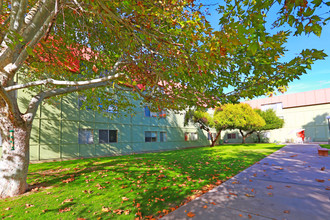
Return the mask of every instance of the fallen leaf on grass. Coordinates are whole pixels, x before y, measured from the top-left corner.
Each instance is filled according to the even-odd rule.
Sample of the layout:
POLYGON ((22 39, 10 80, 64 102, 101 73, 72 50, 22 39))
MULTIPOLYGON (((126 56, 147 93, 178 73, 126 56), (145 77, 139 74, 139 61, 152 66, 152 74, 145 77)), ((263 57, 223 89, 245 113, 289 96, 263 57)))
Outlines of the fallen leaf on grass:
POLYGON ((44 213, 48 211, 48 209, 47 209, 41 211, 44 213))
POLYGON ((192 212, 188 212, 187 215, 187 216, 192 218, 193 217, 196 215, 192 212))
POLYGON ((273 189, 272 185, 270 185, 265 188, 269 189, 273 189))
POLYGON ((66 199, 61 203, 63 204, 68 202, 72 202, 73 200, 73 198, 69 198, 71 199, 66 199))
POLYGON ((229 192, 230 195, 237 196, 237 194, 229 192))
POLYGON ((62 180, 63 183, 67 183, 71 182, 75 180, 72 176, 71 178, 65 179, 67 180, 62 180))
POLYGON ((106 207, 102 207, 101 211, 104 212, 110 212, 112 210, 110 208, 106 207))
POLYGON ((330 190, 330 186, 329 186, 325 188, 327 189, 325 190, 330 190))
POLYGON ((29 208, 34 206, 35 205, 29 204, 25 204, 26 208, 29 208))
POLYGON ((71 210, 72 209, 67 207, 63 209, 59 209, 60 214, 61 213, 71 211, 71 210))
POLYGON ((212 202, 209 204, 216 205, 216 203, 212 202))
POLYGON ((289 214, 291 212, 288 210, 284 210, 283 213, 289 214))
POLYGON ((123 211, 124 213, 124 210, 118 209, 114 210, 113 209, 113 213, 117 213, 115 214, 121 215, 122 213, 123 211))
POLYGON ((6 211, 8 211, 12 208, 10 207, 5 208, 6 211))
POLYGON ((325 169, 325 167, 323 167, 322 166, 321 171, 324 171, 325 169))
POLYGON ((322 182, 321 183, 325 182, 325 180, 319 179, 314 179, 318 182, 322 182))
POLYGON ((207 207, 207 205, 204 205, 203 208, 206 209, 207 207))
POLYGON ((131 210, 125 210, 124 213, 125 215, 129 215, 130 211, 131 210))
POLYGON ((123 202, 124 201, 128 201, 130 199, 126 197, 122 197, 123 202))
POLYGON ((297 154, 296 155, 292 155, 289 157, 294 157, 299 156, 297 154))

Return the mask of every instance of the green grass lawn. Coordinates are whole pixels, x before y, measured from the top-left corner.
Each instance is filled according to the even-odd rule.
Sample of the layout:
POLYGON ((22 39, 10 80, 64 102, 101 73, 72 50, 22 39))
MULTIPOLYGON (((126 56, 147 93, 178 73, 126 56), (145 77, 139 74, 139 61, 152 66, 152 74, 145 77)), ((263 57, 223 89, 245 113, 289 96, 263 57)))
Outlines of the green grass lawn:
POLYGON ((140 217, 147 219, 160 216, 172 211, 189 200, 193 199, 225 181, 280 148, 284 145, 266 144, 248 144, 246 145, 228 145, 198 148, 165 152, 101 158, 83 159, 58 162, 51 162, 36 164, 31 164, 28 176, 28 182, 34 189, 30 192, 18 197, 0 200, 0 217, 16 219, 117 219, 132 219, 140 217))
POLYGON ((326 148, 330 149, 330 144, 321 144, 320 146, 324 148, 326 148))

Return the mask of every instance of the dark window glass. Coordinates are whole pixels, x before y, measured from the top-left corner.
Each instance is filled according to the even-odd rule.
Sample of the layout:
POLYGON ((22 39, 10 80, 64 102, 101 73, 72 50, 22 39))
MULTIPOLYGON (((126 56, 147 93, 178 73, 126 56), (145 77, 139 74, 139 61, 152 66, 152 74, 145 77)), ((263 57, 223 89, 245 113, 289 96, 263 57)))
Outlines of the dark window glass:
POLYGON ((149 131, 145 131, 145 142, 156 142, 157 140, 157 132, 149 131))
POLYGON ((99 130, 99 143, 108 143, 109 141, 108 130, 99 130))
POLYGON ((109 130, 109 143, 113 142, 117 142, 117 130, 109 130))
POLYGON ((99 143, 110 143, 117 142, 117 130, 99 130, 99 143))

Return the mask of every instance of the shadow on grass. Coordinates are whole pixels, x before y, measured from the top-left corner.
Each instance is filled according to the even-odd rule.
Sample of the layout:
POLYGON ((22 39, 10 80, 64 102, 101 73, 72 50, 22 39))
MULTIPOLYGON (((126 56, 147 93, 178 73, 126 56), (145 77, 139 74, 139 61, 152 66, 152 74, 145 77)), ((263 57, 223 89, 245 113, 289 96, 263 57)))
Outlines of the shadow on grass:
MULTIPOLYGON (((179 206, 192 199, 193 194, 201 195, 215 186, 235 175, 263 158, 267 155, 283 147, 274 145, 260 147, 256 144, 240 145, 224 145, 211 148, 207 147, 182 150, 114 157, 84 159, 33 165, 32 171, 29 175, 29 179, 33 179, 36 182, 32 186, 42 186, 47 187, 54 186, 58 188, 64 187, 63 190, 67 190, 67 185, 71 189, 79 189, 87 191, 82 194, 92 201, 97 201, 104 197, 111 194, 119 195, 117 198, 108 198, 109 201, 114 201, 113 206, 123 211, 128 210, 133 213, 141 213, 142 216, 157 216, 166 214, 170 208, 174 209, 179 206), (121 197, 129 197, 129 201, 122 201, 121 197), (71 178, 75 179, 67 183, 65 182, 71 178), (99 184, 98 188, 94 187, 99 184), (113 191, 118 191, 117 194, 113 191)), ((85 206, 77 212, 80 216, 88 216, 85 206)), ((109 217, 109 213, 105 212, 96 214, 97 217, 109 217)))

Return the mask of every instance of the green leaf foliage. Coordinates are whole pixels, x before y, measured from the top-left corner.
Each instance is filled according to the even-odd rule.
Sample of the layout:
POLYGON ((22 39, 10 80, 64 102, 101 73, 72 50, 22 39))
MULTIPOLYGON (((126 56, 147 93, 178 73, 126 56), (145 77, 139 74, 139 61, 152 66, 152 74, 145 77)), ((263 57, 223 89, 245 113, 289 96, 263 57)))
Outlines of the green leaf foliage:
POLYGON ((259 109, 255 109, 255 110, 264 120, 266 124, 262 127, 256 130, 260 131, 267 130, 272 130, 282 128, 284 124, 284 119, 279 118, 276 114, 276 112, 272 109, 267 109, 266 111, 262 111, 259 109))

